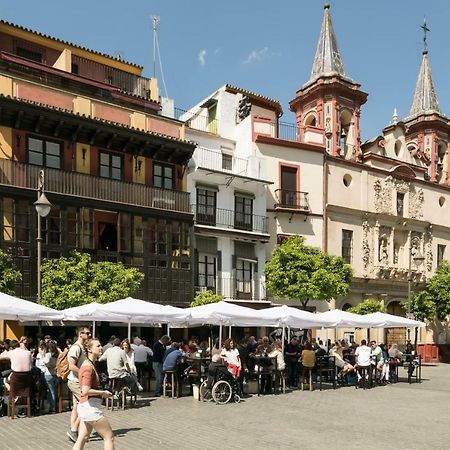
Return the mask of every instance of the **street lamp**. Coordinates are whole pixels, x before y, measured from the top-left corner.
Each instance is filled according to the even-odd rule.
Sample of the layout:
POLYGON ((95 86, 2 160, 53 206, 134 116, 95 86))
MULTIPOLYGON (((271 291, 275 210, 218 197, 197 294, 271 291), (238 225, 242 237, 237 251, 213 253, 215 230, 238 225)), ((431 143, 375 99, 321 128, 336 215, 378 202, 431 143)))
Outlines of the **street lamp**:
POLYGON ((39 174, 38 187, 38 198, 34 205, 36 209, 37 215, 37 259, 37 299, 39 303, 41 299, 41 261, 42 251, 41 246, 42 242, 41 229, 41 218, 47 216, 50 212, 52 205, 47 198, 44 192, 44 186, 45 182, 44 171, 40 170, 39 174))
MULTIPOLYGON (((420 252, 419 246, 420 244, 420 240, 417 236, 411 239, 409 250, 408 261, 409 259, 408 272, 408 305, 407 316, 410 320, 411 316, 411 294, 412 272, 412 259, 417 267, 426 259, 420 252)), ((410 331, 409 327, 407 331, 408 335, 408 340, 410 340, 410 331)))

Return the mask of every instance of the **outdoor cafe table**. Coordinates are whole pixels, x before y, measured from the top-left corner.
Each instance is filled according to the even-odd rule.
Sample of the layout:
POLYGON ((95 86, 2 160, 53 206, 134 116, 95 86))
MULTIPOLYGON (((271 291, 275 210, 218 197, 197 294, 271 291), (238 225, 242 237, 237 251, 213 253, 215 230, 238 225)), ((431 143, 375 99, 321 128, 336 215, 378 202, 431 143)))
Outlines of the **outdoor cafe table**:
POLYGON ((277 391, 276 386, 274 386, 275 380, 276 382, 274 375, 276 374, 277 360, 276 356, 274 357, 259 355, 255 355, 254 357, 257 368, 255 372, 257 377, 257 395, 259 396, 261 393, 261 382, 263 376, 270 379, 271 386, 275 394, 277 391))

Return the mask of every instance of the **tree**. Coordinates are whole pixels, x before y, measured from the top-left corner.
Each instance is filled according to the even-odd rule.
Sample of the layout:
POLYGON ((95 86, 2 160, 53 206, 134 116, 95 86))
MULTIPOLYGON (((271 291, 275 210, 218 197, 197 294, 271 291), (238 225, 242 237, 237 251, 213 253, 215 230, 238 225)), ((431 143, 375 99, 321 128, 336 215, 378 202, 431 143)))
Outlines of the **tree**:
MULTIPOLYGON (((438 321, 444 321, 450 313, 450 264, 445 260, 437 270, 434 276, 429 279, 424 290, 412 296, 410 308, 416 319, 423 320, 427 319, 431 321, 435 319, 438 321)), ((407 311, 408 305, 407 302, 403 306, 407 311)))
POLYGON ((379 312, 385 313, 386 309, 384 305, 379 301, 375 299, 367 299, 355 306, 348 309, 349 312, 357 314, 364 315, 379 312))
POLYGON ((215 303, 223 300, 223 296, 214 293, 214 292, 210 290, 206 290, 204 291, 197 291, 194 299, 190 304, 191 308, 192 307, 213 303, 215 303))
POLYGON ((345 296, 348 292, 352 275, 352 268, 340 257, 332 256, 315 247, 305 246, 302 236, 291 236, 275 249, 270 260, 266 264, 265 271, 267 278, 267 286, 276 297, 299 299, 305 309, 309 300, 325 300, 345 296))
POLYGON ((0 292, 5 293, 11 295, 15 295, 15 284, 22 280, 22 274, 17 268, 10 253, 0 250, 0 292))
POLYGON ((92 263, 90 254, 75 252, 71 253, 69 257, 62 257, 58 259, 48 259, 42 265, 42 285, 41 304, 58 309, 64 309, 92 302, 107 303, 129 296, 138 289, 145 275, 135 268, 127 268, 121 263, 104 262, 92 263))

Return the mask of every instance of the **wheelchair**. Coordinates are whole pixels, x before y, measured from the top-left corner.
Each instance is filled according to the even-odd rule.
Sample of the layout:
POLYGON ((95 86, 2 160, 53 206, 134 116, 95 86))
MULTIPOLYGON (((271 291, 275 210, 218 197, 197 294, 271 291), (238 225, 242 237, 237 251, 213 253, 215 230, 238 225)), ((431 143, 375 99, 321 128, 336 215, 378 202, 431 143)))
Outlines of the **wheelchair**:
POLYGON ((234 402, 239 403, 241 398, 239 394, 240 390, 239 381, 230 373, 225 365, 213 365, 211 364, 208 370, 208 378, 201 383, 200 388, 200 399, 206 402, 213 401, 217 404, 222 405, 227 403, 233 400, 234 402))

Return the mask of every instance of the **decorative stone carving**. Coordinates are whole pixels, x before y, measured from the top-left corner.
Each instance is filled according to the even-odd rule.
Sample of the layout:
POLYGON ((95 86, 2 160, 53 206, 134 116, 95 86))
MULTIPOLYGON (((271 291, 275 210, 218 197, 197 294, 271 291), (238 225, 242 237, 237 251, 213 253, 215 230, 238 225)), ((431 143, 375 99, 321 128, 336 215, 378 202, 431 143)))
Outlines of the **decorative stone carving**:
POLYGON ((387 265, 389 261, 389 243, 390 229, 386 227, 381 227, 380 229, 378 241, 378 261, 383 265, 387 265))
POLYGON ((426 231, 425 235, 426 243, 425 262, 427 271, 431 273, 433 266, 433 256, 432 247, 433 235, 432 226, 430 225, 426 231))
POLYGON ((362 224, 363 232, 362 247, 362 251, 363 257, 362 255, 364 271, 367 271, 369 267, 370 261, 370 251, 369 236, 370 228, 369 224, 367 220, 364 220, 362 224))
POLYGON ((423 189, 419 188, 410 193, 409 210, 409 216, 414 219, 421 219, 423 216, 423 210, 424 196, 423 189))
POLYGON ((378 213, 392 213, 392 190, 391 186, 386 185, 387 178, 383 186, 380 180, 375 181, 374 185, 375 197, 375 211, 378 213))

